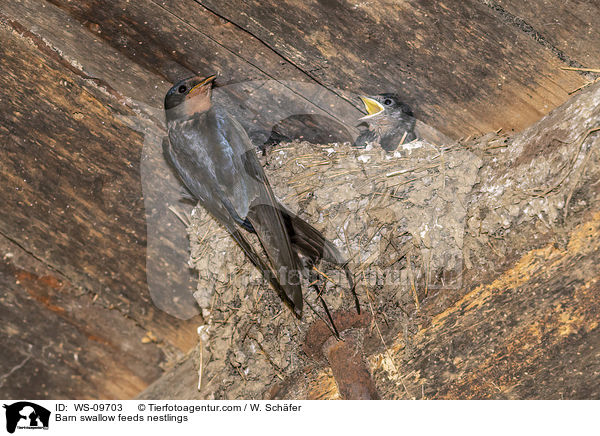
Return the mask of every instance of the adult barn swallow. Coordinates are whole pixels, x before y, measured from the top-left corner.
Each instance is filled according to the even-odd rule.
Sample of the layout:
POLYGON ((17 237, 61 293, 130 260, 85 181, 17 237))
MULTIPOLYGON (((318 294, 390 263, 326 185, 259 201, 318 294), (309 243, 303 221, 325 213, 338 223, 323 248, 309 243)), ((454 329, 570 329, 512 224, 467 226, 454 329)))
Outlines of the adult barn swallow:
POLYGON ((370 142, 378 142, 385 151, 392 151, 396 149, 400 143, 404 143, 412 141, 417 138, 414 131, 416 120, 410 107, 406 104, 401 102, 396 94, 387 93, 369 97, 360 96, 368 115, 360 118, 361 124, 366 124, 366 129, 359 135, 353 145, 359 147, 364 147, 370 142))
POLYGON ((321 259, 343 266, 353 291, 353 282, 344 258, 333 244, 312 226, 285 208, 275 197, 256 155, 255 149, 243 127, 222 108, 213 105, 211 100, 214 75, 205 78, 193 77, 177 82, 167 93, 164 102, 168 132, 168 141, 163 141, 163 153, 193 197, 220 223, 224 226, 249 259, 262 273, 297 316, 301 318, 303 305, 300 274, 308 271, 321 259), (243 231, 256 234, 267 257, 258 254, 246 240, 243 231))

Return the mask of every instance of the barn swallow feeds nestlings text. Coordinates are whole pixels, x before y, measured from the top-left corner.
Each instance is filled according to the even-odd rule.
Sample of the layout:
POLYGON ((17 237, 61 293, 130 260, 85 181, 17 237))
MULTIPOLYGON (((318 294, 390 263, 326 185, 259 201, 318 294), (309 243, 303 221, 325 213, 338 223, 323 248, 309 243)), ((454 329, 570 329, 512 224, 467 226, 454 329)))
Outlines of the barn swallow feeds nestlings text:
POLYGON ((343 267, 353 291, 352 277, 348 270, 345 260, 336 247, 312 226, 286 209, 276 198, 257 158, 255 149, 243 127, 222 108, 211 103, 213 75, 206 78, 194 77, 180 81, 169 90, 164 100, 169 140, 164 142, 164 154, 194 198, 227 230, 249 259, 262 273, 299 318, 302 313, 303 303, 300 274, 309 272, 314 264, 322 259, 343 267), (243 231, 254 233, 258 237, 266 256, 260 254, 246 240, 243 231))
POLYGON ((360 118, 361 124, 366 124, 367 128, 358 137, 353 145, 359 147, 364 147, 371 142, 378 142, 385 151, 393 151, 402 143, 410 142, 417 138, 414 131, 416 120, 410 107, 406 104, 401 102, 396 94, 387 93, 369 97, 360 96, 364 104, 367 111, 368 115, 360 118))

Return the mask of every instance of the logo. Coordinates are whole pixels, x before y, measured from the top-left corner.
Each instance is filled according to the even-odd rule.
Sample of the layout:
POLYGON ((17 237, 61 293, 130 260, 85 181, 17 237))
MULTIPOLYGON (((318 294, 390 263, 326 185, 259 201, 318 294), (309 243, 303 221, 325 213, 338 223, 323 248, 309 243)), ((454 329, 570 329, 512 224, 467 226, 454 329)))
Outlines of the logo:
POLYGON ((16 429, 48 429, 49 421, 51 412, 43 407, 31 402, 22 401, 9 405, 2 406, 6 409, 6 428, 9 433, 14 433, 16 429))

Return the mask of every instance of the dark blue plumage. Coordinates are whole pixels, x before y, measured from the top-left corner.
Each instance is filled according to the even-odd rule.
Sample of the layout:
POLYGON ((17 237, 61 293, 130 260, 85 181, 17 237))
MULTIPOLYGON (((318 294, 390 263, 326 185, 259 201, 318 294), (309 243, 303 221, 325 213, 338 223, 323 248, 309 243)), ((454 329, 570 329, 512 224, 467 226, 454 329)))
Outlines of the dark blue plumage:
POLYGON ((223 109, 212 105, 211 100, 212 76, 205 79, 195 77, 181 81, 170 89, 165 98, 165 106, 168 130, 168 140, 164 144, 164 154, 194 198, 226 228, 251 261, 263 274, 297 315, 301 317, 303 304, 300 275, 321 259, 343 266, 352 287, 352 279, 343 257, 334 245, 308 223, 288 211, 275 197, 256 155, 255 149, 242 126, 223 109), (241 229, 256 234, 266 254, 266 259, 255 251, 242 234, 241 229))

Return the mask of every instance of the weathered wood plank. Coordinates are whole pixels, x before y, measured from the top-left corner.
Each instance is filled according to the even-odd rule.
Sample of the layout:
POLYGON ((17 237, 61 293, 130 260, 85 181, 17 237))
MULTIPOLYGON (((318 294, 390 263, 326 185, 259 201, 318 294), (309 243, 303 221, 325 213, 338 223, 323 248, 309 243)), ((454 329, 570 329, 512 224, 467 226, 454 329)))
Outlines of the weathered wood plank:
POLYGON ((169 82, 159 75, 145 69, 105 43, 98 35, 58 8, 50 3, 27 0, 0 4, 0 11, 7 19, 18 24, 23 29, 42 39, 49 50, 55 51, 56 57, 63 62, 64 68, 68 69, 70 65, 73 71, 85 77, 93 79, 99 85, 114 93, 118 97, 131 99, 130 103, 136 103, 153 107, 160 108, 164 97, 161 89, 168 88, 169 82))
MULTIPOLYGON (((63 10, 69 18, 84 25, 98 39, 117 50, 131 62, 171 83, 191 74, 218 74, 218 84, 223 85, 244 81, 267 80, 306 81, 316 83, 310 77, 274 52, 258 40, 212 13, 193 0, 155 2, 151 0, 133 3, 122 0, 111 2, 100 0, 87 0, 75 3, 62 0, 51 0, 50 3, 63 10)), ((160 98, 164 97, 164 89, 159 89, 160 98)), ((29 17, 33 21, 40 21, 39 17, 29 17)), ((14 11, 22 6, 10 6, 14 11)), ((33 11, 38 9, 33 4, 33 11)))
MULTIPOLYGON (((140 106, 143 111, 146 105, 161 111, 164 94, 172 82, 195 73, 200 74, 218 73, 220 86, 243 81, 281 80, 282 93, 297 93, 296 98, 306 100, 306 104, 314 106, 314 110, 330 111, 330 106, 321 106, 311 101, 311 94, 304 96, 293 84, 297 81, 308 81, 312 89, 319 88, 317 83, 250 35, 219 18, 192 0, 156 3, 149 1, 133 3, 123 1, 113 2, 97 1, 69 2, 55 0, 56 6, 47 2, 40 3, 32 0, 23 0, 1 6, 5 14, 42 38, 65 58, 76 64, 89 76, 94 77, 128 99, 128 103, 140 106), (98 10, 97 15, 89 15, 98 10)), ((352 104, 333 94, 326 98, 336 103, 336 111, 354 111, 356 118, 362 114, 352 104)), ((232 94, 230 98, 252 108, 253 103, 247 94, 234 95, 234 88, 226 87, 225 92, 232 94)), ((247 117, 240 117, 240 122, 247 122, 247 117)), ((254 112, 259 113, 258 102, 254 112)))
MULTIPOLYGON (((103 40, 135 63, 172 83, 193 71, 202 74, 220 73, 223 66, 229 66, 227 80, 234 81, 249 79, 261 79, 266 76, 257 68, 246 62, 240 62, 238 56, 198 30, 193 28, 175 15, 170 13, 161 6, 150 1, 130 2, 119 0, 109 2, 98 0, 71 2, 60 0, 53 0, 49 2, 62 9, 75 19, 96 33, 96 37, 103 40)), ((213 19, 211 26, 219 26, 218 19, 213 19)))
POLYGON ((76 399, 131 398, 163 373, 159 365, 165 361, 164 352, 158 344, 151 342, 142 343, 147 331, 117 310, 104 307, 93 295, 82 291, 4 237, 0 237, 0 305, 1 331, 0 351, 3 357, 0 361, 0 390, 3 398, 65 398, 76 399))
POLYGON ((496 0, 495 3, 505 11, 523 20, 524 23, 515 23, 519 25, 532 26, 524 30, 532 32, 538 32, 540 36, 573 60, 589 68, 599 68, 600 62, 600 33, 599 29, 600 3, 594 1, 578 0, 551 1, 545 0, 526 1, 510 0, 496 0))
POLYGON ((12 206, 0 211, 0 232, 45 262, 70 281, 96 294, 106 307, 114 307, 146 328, 153 331, 161 341, 186 351, 195 337, 194 324, 182 322, 155 309, 146 290, 145 279, 145 260, 146 229, 139 173, 139 157, 142 145, 142 136, 119 121, 119 117, 136 116, 134 112, 93 87, 86 86, 84 79, 68 70, 57 60, 6 26, 1 24, 2 36, 0 78, 4 108, 0 124, 3 158, 0 164, 0 186, 6 203, 12 206))
MULTIPOLYGON (((477 398, 516 399, 596 399, 600 398, 600 385, 598 381, 600 362, 597 358, 600 347, 600 330, 597 325, 600 311, 600 272, 598 258, 600 246, 600 214, 596 213, 591 220, 582 224, 570 236, 569 246, 564 249, 550 245, 526 254, 515 266, 489 285, 476 288, 457 303, 433 319, 430 327, 423 330, 413 339, 415 345, 399 369, 405 376, 403 380, 412 392, 423 392, 426 398, 466 399, 477 398)), ((401 340, 396 349, 399 355, 403 355, 401 340)))
MULTIPOLYGON (((175 17, 186 24, 187 28, 199 33, 212 42, 215 46, 219 46, 243 60, 253 67, 260 71, 271 79, 278 80, 306 81, 313 82, 310 77, 273 51, 263 43, 227 21, 217 16, 193 0, 160 0, 151 2, 159 5, 175 17)), ((224 68, 222 60, 213 65, 222 66, 216 73, 222 74, 221 82, 226 83, 235 82, 240 79, 229 77, 230 71, 224 68)), ((187 59, 188 55, 188 47, 176 47, 187 59)), ((198 46, 189 48, 199 55, 201 51, 198 46)), ((247 80, 252 78, 242 76, 240 80, 247 80)))
POLYGON ((417 117, 450 135, 465 136, 474 131, 491 131, 500 127, 522 129, 564 101, 568 92, 582 84, 583 80, 578 74, 560 71, 561 61, 523 32, 504 23, 494 11, 475 0, 446 2, 420 1, 395 2, 387 1, 359 3, 334 0, 293 1, 248 1, 241 3, 200 0, 202 4, 246 29, 320 82, 332 87, 370 94, 395 90, 415 109, 417 117))
MULTIPOLYGON (((22 0, 2 6, 4 13, 42 37, 65 58, 75 62, 88 75, 96 78, 128 99, 128 103, 155 117, 155 109, 160 112, 165 91, 171 82, 196 72, 200 74, 219 73, 217 84, 225 86, 217 96, 225 96, 219 100, 251 132, 261 131, 259 138, 268 137, 272 126, 279 120, 272 112, 276 110, 287 112, 304 107, 306 113, 318 113, 341 121, 352 134, 356 135, 355 125, 358 118, 364 115, 362 105, 353 93, 335 89, 327 89, 251 35, 217 16, 193 0, 155 2, 149 1, 133 4, 124 1, 107 3, 100 0, 73 3, 60 0, 40 4, 32 0, 22 0), (250 90, 261 86, 266 80, 270 89, 254 95, 250 90), (88 15, 99 9, 104 12, 92 16, 88 15), (276 106, 271 103, 276 100, 280 101, 276 106), (91 51, 96 55, 86 56, 91 51)), ((419 121, 419 130, 424 137, 436 142, 446 140, 437 131, 419 121)))

